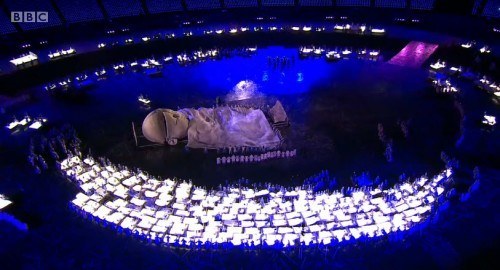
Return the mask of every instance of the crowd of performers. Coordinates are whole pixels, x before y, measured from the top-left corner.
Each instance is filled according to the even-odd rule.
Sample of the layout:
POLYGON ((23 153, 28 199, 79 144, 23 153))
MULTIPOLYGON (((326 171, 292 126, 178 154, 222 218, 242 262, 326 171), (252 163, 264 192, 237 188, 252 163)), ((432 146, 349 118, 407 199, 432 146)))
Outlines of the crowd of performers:
POLYGON ((216 161, 217 165, 221 165, 239 163, 250 163, 259 162, 272 159, 286 158, 290 158, 295 157, 297 153, 296 149, 292 150, 276 150, 268 151, 258 154, 239 154, 228 156, 217 157, 216 161))
POLYGON ((378 125, 378 136, 380 141, 386 145, 386 149, 385 150, 384 155, 386 158, 387 162, 392 162, 393 160, 393 140, 386 137, 383 125, 380 122, 378 125))
POLYGON ((267 60, 267 62, 268 66, 273 68, 276 69, 282 69, 287 68, 295 64, 295 58, 294 56, 290 57, 284 56, 278 57, 280 56, 273 57, 269 57, 268 55, 267 60))
MULTIPOLYGON (((472 82, 480 89, 484 90, 495 98, 500 96, 500 88, 497 83, 488 80, 486 75, 481 73, 485 71, 477 72, 473 71, 479 67, 478 64, 484 60, 485 64, 490 63, 489 72, 494 71, 496 67, 494 62, 490 62, 487 58, 482 60, 481 54, 484 54, 486 49, 483 47, 473 63, 468 63, 472 66, 449 66, 445 61, 437 60, 437 62, 430 65, 429 76, 431 82, 437 93, 459 93, 460 91, 456 85, 458 84, 458 79, 465 79, 472 82)), ((459 136, 455 143, 458 148, 465 140, 466 124, 467 118, 465 112, 463 102, 463 95, 452 95, 454 106, 460 117, 460 129, 459 136)), ((462 47, 468 49, 476 43, 470 42, 462 45, 462 47)))
MULTIPOLYGON (((378 123, 377 128, 379 141, 385 145, 385 149, 384 153, 383 153, 388 163, 389 162, 393 162, 394 160, 393 155, 394 147, 393 149, 394 145, 393 139, 387 136, 386 132, 382 123, 378 123)), ((404 139, 408 139, 410 136, 410 129, 411 119, 404 120, 398 119, 396 123, 402 134, 404 138, 404 139)))
POLYGON ((69 126, 65 125, 60 129, 53 129, 45 136, 42 135, 31 139, 29 148, 28 161, 29 163, 34 169, 37 174, 41 173, 42 170, 48 169, 49 165, 53 164, 57 161, 62 159, 69 155, 77 155, 79 152, 79 146, 81 142, 77 135, 75 130, 69 126))
POLYGON ((315 193, 308 187, 287 188, 269 184, 260 189, 238 186, 221 187, 215 190, 208 190, 195 186, 190 182, 167 179, 163 181, 142 172, 136 172, 88 157, 84 159, 74 156, 60 162, 60 168, 65 175, 76 182, 82 190, 72 202, 73 209, 97 223, 114 228, 119 232, 134 235, 141 239, 161 245, 201 245, 213 243, 250 246, 269 245, 288 246, 292 245, 331 244, 357 239, 375 238, 407 230, 425 221, 427 216, 441 205, 445 200, 445 190, 452 171, 446 170, 434 178, 421 177, 412 183, 405 183, 386 190, 370 187, 356 188, 352 187, 333 192, 315 193))
MULTIPOLYGON (((180 181, 176 179, 162 181, 139 170, 132 171, 123 166, 115 165, 105 158, 91 158, 81 159, 80 141, 71 127, 50 130, 48 137, 39 137, 31 143, 31 156, 37 156, 32 164, 36 168, 39 157, 47 164, 57 164, 67 176, 75 180, 82 191, 73 202, 72 207, 83 215, 103 225, 112 226, 120 232, 127 232, 149 242, 157 242, 158 244, 193 245, 193 238, 204 244, 208 242, 253 245, 286 245, 315 243, 319 244, 336 243, 361 237, 375 237, 406 230, 423 220, 436 205, 434 201, 439 200, 440 194, 451 196, 453 189, 444 194, 447 179, 452 171, 448 170, 433 178, 422 177, 411 183, 398 184, 392 188, 381 182, 365 181, 370 178, 365 173, 355 178, 357 187, 346 187, 336 191, 336 181, 326 170, 305 180, 302 186, 293 189, 266 183, 251 184, 243 182, 214 190, 206 190, 195 186, 190 182, 180 181), (332 208, 334 219, 341 227, 328 229, 328 223, 323 219, 328 219, 323 210, 315 214, 312 204, 318 198, 334 198, 333 205, 358 202, 348 208, 332 208), (215 211, 221 207, 240 208, 235 217, 221 213, 209 216, 200 211, 202 219, 207 218, 212 220, 203 226, 199 224, 188 224, 183 221, 196 221, 191 215, 196 215, 195 208, 213 205, 215 211), (294 201, 290 209, 290 200, 296 197, 309 202, 311 209, 300 210, 300 206, 294 201), (261 221, 258 214, 248 214, 252 207, 272 212, 261 221), (218 224, 217 233, 212 238, 207 236, 211 222, 218 224), (228 202, 238 196, 243 201, 247 201, 248 205, 228 202), (231 229, 236 224, 244 228, 239 234, 231 229), (249 240, 235 238, 249 235, 260 236, 249 240), (168 214, 163 219, 158 214, 166 209, 168 214), (199 237, 190 236, 192 226, 199 237), (291 232, 295 228, 302 228, 302 233, 291 232), (280 211, 286 211, 285 220, 278 218, 283 215, 280 211), (350 213, 356 209, 351 215, 342 215, 341 211, 350 213), (156 225, 148 223, 145 220, 155 220, 156 225), (107 201, 108 195, 114 197, 114 201, 107 201), (394 215, 388 219, 378 220, 386 216, 394 215), (303 227, 290 224, 296 221, 303 227), (278 204, 278 208, 268 208, 274 204, 278 204), (171 223, 174 218, 180 221, 171 223), (383 216, 376 211, 383 211, 383 216)), ((263 148, 228 148, 219 149, 219 153, 244 154, 250 156, 263 148)), ((459 198, 463 201, 469 199, 470 193, 479 187, 479 171, 476 167, 474 174, 475 183, 468 192, 459 198)), ((456 167, 455 160, 443 154, 443 158, 449 168, 456 167)))

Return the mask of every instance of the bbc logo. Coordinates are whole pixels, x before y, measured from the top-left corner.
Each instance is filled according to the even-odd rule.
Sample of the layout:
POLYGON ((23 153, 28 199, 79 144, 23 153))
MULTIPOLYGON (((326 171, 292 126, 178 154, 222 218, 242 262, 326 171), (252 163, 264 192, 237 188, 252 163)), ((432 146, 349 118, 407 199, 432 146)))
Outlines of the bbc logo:
POLYGON ((38 23, 48 23, 48 12, 46 11, 15 11, 11 12, 11 22, 15 23, 19 23, 23 22, 25 23, 29 22, 38 23))

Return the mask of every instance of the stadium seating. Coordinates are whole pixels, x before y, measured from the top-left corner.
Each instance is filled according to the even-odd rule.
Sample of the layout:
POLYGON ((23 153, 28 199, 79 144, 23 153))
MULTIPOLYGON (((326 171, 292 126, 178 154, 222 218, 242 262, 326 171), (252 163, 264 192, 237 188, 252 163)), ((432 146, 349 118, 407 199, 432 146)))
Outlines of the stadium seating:
POLYGON ((103 20, 104 18, 103 14, 98 5, 96 0, 54 0, 55 3, 68 23, 74 23, 88 21, 103 20))
POLYGON ((7 7, 10 11, 48 11, 48 22, 18 23, 23 30, 27 30, 43 28, 60 25, 63 24, 61 20, 51 4, 50 0, 39 0, 35 1, 27 0, 5 0, 4 2, 7 7))
POLYGON ((480 11, 479 10, 483 1, 484 0, 475 0, 474 3, 474 5, 472 10, 472 14, 475 15, 479 15, 480 11))
MULTIPOLYGON (((22 22, 18 25, 24 30, 28 30, 61 25, 63 22, 74 23, 102 20, 106 17, 113 18, 142 15, 147 12, 153 14, 168 12, 184 11, 182 0, 137 0, 17 0, 4 0, 7 11, 47 11, 49 15, 48 23, 39 22, 29 23, 22 22), (103 11, 99 5, 99 1, 102 1, 103 11), (148 10, 143 10, 142 3, 146 6, 148 10)), ((407 8, 417 10, 433 10, 436 0, 298 0, 297 6, 308 7, 325 7, 329 6, 350 7, 368 7, 372 6, 382 8, 407 8)), ((184 0, 186 10, 201 10, 225 8, 259 7, 259 0, 184 0)), ((500 18, 500 0, 475 0, 472 10, 472 14, 488 17, 500 18)), ((0 34, 12 33, 18 31, 10 21, 10 13, 0 13, 0 34)), ((295 0, 261 0, 261 7, 296 6, 295 0)))
POLYGON ((149 12, 152 14, 167 12, 171 12, 180 11, 184 10, 182 5, 181 0, 146 0, 145 2, 149 12))
POLYGON ((330 0, 300 0, 299 3, 300 6, 332 6, 333 2, 330 0))
POLYGON ((227 8, 247 7, 257 7, 258 5, 258 1, 256 0, 225 0, 224 3, 227 8))
POLYGON ((294 6, 294 0, 261 0, 262 6, 294 6))
POLYGON ((366 6, 366 7, 370 6, 370 0, 336 0, 337 6, 366 6))
POLYGON ((425 10, 432 10, 434 6, 435 0, 411 0, 410 4, 410 8, 412 9, 425 10))
POLYGON ((483 10, 483 11, 482 15, 488 17, 500 18, 500 0, 488 0, 483 10))
POLYGON ((375 0, 375 7, 392 8, 406 8, 406 0, 375 0))
POLYGON ((213 9, 217 9, 221 7, 220 5, 220 1, 218 0, 185 0, 187 9, 190 10, 196 10, 213 9))
POLYGON ((110 18, 114 18, 132 16, 136 16, 144 13, 140 3, 138 0, 102 0, 102 3, 107 13, 110 18))
POLYGON ((4 12, 0 11, 0 34, 7 34, 11 33, 16 32, 16 30, 14 26, 10 21, 10 17, 5 14, 4 12))

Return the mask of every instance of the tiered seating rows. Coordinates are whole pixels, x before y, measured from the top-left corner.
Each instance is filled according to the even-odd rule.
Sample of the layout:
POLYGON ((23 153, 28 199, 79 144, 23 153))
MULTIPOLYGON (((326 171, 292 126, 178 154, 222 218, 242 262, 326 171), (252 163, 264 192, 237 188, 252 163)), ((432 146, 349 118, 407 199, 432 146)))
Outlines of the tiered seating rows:
POLYGON ((3 11, 0 11, 0 34, 7 34, 16 32, 16 30, 14 26, 10 21, 10 17, 6 15, 3 11))
POLYGON ((332 0, 300 0, 299 3, 300 6, 332 6, 333 2, 332 0))
POLYGON ((500 18, 500 0, 488 0, 484 8, 483 13, 482 15, 488 17, 500 18))
POLYGON ((218 0, 185 0, 187 9, 190 10, 196 10, 213 9, 217 9, 221 7, 220 5, 220 1, 218 0))
POLYGON ((55 3, 68 23, 74 23, 88 21, 103 20, 104 17, 100 8, 97 3, 97 0, 55 0, 55 3))
POLYGON ((149 12, 152 14, 167 12, 181 11, 183 10, 183 6, 182 5, 181 0, 146 0, 145 2, 149 12))
POLYGON ((258 5, 258 1, 256 0, 225 0, 224 3, 227 8, 247 7, 257 7, 258 5))
POLYGON ((412 9, 425 10, 432 10, 434 7, 435 0, 411 0, 410 4, 410 8, 412 9))
POLYGON ((262 6, 294 6, 294 0, 262 0, 261 2, 262 6))
POLYGON ((406 8, 406 0, 375 0, 375 7, 394 8, 406 8))
POLYGON ((140 3, 138 0, 102 0, 103 5, 110 18, 126 17, 131 16, 136 16, 144 13, 140 3))
POLYGON ((370 6, 370 0, 336 0, 337 6, 366 6, 366 7, 370 6))

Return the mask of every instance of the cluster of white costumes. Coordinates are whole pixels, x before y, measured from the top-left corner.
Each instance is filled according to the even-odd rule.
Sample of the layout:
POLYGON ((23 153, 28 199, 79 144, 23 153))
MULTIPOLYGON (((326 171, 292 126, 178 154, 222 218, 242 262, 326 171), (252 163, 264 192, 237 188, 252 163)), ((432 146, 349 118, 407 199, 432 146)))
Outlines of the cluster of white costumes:
POLYGON ((266 152, 266 153, 246 155, 236 155, 220 157, 216 158, 217 165, 231 164, 238 163, 248 163, 259 162, 271 159, 286 158, 291 158, 296 156, 297 152, 295 148, 294 150, 289 150, 281 151, 279 150, 266 152))
POLYGON ((201 51, 196 51, 189 55, 185 53, 184 54, 180 54, 176 56, 176 59, 179 64, 185 64, 196 61, 210 58, 214 58, 219 56, 219 52, 216 48, 212 50, 201 51))
POLYGON ((95 217, 149 238, 169 243, 182 242, 193 242, 230 243, 237 245, 245 243, 259 245, 264 243, 271 245, 278 241, 287 246, 302 242, 309 244, 321 243, 328 244, 334 241, 344 241, 364 236, 373 237, 406 230, 423 221, 433 212, 445 190, 444 184, 451 174, 449 169, 432 178, 422 177, 386 190, 374 189, 349 189, 348 195, 341 191, 316 193, 306 187, 282 188, 255 189, 242 187, 224 187, 213 191, 194 186, 190 182, 158 179, 143 173, 114 167, 99 165, 90 157, 84 159, 74 156, 59 162, 60 170, 79 185, 81 191, 72 202, 73 206, 95 217))

